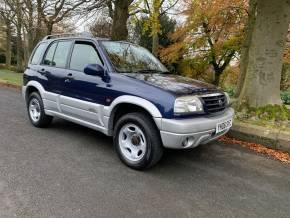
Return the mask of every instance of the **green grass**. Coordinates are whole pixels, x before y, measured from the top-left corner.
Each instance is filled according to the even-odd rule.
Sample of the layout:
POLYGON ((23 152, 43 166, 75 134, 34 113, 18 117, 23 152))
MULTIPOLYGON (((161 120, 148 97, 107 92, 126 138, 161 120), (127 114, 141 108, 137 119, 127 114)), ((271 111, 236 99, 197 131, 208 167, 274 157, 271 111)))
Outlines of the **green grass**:
POLYGON ((4 82, 16 85, 22 85, 23 78, 23 74, 21 73, 16 73, 12 71, 4 69, 0 69, 0 82, 4 82))

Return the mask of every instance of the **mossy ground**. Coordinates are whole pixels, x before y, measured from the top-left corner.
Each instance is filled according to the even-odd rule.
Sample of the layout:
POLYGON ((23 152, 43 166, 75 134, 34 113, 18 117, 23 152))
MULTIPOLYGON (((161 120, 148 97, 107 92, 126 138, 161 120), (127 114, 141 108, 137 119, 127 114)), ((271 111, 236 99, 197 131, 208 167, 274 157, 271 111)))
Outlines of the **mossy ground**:
POLYGON ((237 120, 246 123, 262 126, 269 128, 273 128, 278 129, 285 131, 290 131, 290 110, 284 105, 267 105, 267 106, 256 108, 249 108, 245 107, 241 110, 237 110, 235 116, 237 120))

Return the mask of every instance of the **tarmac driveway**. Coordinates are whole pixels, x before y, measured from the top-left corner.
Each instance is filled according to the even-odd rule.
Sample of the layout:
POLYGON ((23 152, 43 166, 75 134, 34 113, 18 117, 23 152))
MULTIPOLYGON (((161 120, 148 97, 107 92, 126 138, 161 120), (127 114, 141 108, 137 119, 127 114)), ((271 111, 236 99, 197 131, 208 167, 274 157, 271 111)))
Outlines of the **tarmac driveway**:
POLYGON ((167 151, 159 164, 151 170, 144 172, 140 172, 129 169, 119 161, 112 146, 112 140, 104 135, 91 130, 56 118, 50 128, 44 129, 38 129, 31 126, 28 120, 20 92, 9 88, 0 88, 0 217, 174 217, 290 217, 290 166, 257 154, 235 145, 216 142, 186 151, 167 151))

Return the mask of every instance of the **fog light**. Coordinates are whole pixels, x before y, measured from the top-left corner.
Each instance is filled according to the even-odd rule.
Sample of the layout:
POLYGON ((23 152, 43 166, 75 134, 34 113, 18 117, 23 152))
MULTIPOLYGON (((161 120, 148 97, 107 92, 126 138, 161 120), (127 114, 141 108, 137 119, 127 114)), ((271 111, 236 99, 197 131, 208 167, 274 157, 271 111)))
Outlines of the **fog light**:
POLYGON ((182 143, 183 148, 184 147, 188 147, 193 146, 195 140, 194 137, 190 137, 186 138, 182 143))

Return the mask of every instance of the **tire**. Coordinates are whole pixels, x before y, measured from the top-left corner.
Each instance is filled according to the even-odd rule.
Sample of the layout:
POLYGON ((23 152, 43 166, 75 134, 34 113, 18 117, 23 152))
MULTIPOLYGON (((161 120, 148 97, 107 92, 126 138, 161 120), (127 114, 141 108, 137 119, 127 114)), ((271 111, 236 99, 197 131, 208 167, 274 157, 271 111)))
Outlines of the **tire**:
POLYGON ((114 129, 114 135, 113 139, 115 148, 120 159, 124 164, 133 169, 138 170, 142 170, 147 169, 154 166, 161 158, 163 154, 163 148, 159 132, 153 122, 154 122, 150 117, 142 113, 136 112, 127 114, 121 117, 117 122, 114 129))
POLYGON ((49 116, 45 114, 43 102, 41 97, 39 93, 38 92, 34 92, 29 95, 27 103, 27 110, 29 119, 33 126, 40 128, 46 127, 52 122, 53 118, 52 116, 49 116))

